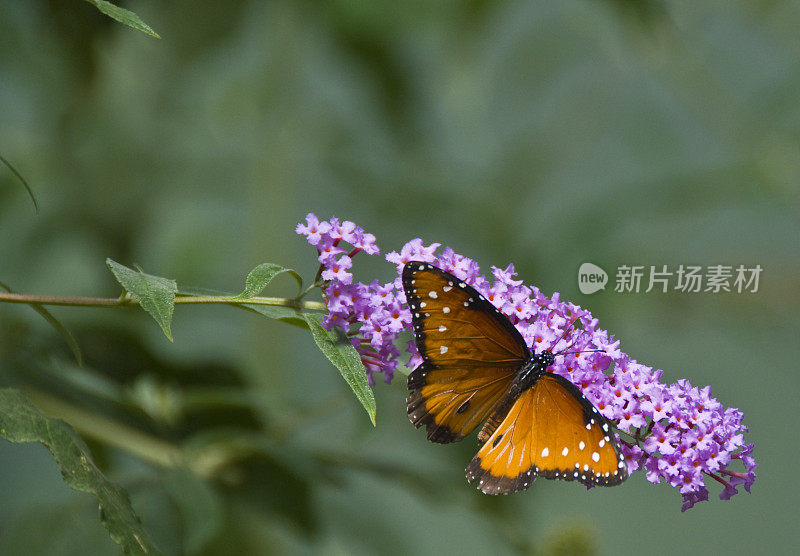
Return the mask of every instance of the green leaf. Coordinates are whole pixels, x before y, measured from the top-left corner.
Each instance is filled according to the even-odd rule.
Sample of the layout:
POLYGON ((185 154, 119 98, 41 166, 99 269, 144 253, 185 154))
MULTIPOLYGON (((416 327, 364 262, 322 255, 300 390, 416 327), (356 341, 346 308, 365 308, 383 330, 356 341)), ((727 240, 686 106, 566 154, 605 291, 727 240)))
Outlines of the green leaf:
MULTIPOLYGON (((73 354, 79 366, 83 366, 83 357, 82 352, 77 341, 68 329, 46 309, 41 305, 30 303, 30 307, 38 313, 56 329, 66 342, 73 354)), ((13 293, 11 288, 0 281, 0 287, 4 289, 9 293, 13 293)))
POLYGON ((298 292, 302 290, 302 278, 293 270, 271 263, 262 263, 253 269, 248 275, 246 279, 246 286, 244 291, 236 297, 241 298, 253 297, 259 294, 272 280, 277 275, 281 273, 289 273, 298 283, 298 292))
POLYGON ((91 494, 98 500, 100 508, 100 519, 114 541, 121 545, 127 554, 159 554, 158 550, 149 538, 132 506, 127 492, 107 479, 92 461, 90 453, 84 442, 67 423, 47 417, 33 405, 23 393, 14 389, 0 389, 0 436, 12 442, 39 442, 46 446, 59 466, 65 483, 73 489, 91 494))
POLYGON ((170 329, 174 306, 174 299, 177 292, 177 285, 175 281, 134 270, 117 263, 109 258, 105 262, 123 288, 137 300, 143 309, 151 315, 161 327, 168 339, 173 341, 170 329))
POLYGON ((117 6, 104 0, 85 0, 92 4, 103 13, 111 18, 132 28, 145 33, 155 38, 162 38, 135 13, 126 9, 117 6))
POLYGON ((371 421, 375 426, 376 405, 374 394, 368 383, 366 372, 359 354, 347 338, 343 331, 335 327, 330 332, 321 326, 322 315, 316 314, 302 313, 303 317, 306 321, 316 343, 323 353, 336 367, 340 372, 370 416, 371 421))

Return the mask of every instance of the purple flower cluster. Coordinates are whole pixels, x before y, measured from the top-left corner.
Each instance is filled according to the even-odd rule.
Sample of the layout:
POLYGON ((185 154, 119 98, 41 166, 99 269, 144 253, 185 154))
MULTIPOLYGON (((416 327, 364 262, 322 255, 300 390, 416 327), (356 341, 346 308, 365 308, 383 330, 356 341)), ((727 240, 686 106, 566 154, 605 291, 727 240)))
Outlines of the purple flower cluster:
POLYGON ((345 332, 361 356, 370 384, 374 385, 374 373, 382 372, 387 383, 392 380, 400 352, 395 345, 395 340, 400 332, 410 327, 411 319, 410 314, 395 294, 393 283, 381 284, 376 280, 369 284, 354 282, 351 271, 352 258, 361 251, 370 255, 380 253, 374 236, 348 220, 341 223, 335 218, 321 223, 313 213, 306 215, 306 223, 297 224, 296 233, 306 236, 309 243, 317 247, 320 268, 317 277, 321 285, 328 312, 321 324, 328 329, 336 326, 345 332), (353 249, 347 250, 342 247, 343 243, 350 244, 353 249))
POLYGON ((709 386, 699 389, 683 379, 669 386, 660 382, 661 372, 640 364, 625 355, 616 361, 613 374, 609 379, 609 388, 591 388, 587 395, 607 417, 614 420, 618 429, 627 433, 632 439, 621 443, 629 471, 644 468, 648 480, 657 484, 663 480, 675 488, 679 488, 684 500, 682 511, 691 508, 696 502, 707 500, 709 493, 705 485, 706 478, 712 478, 724 486, 719 498, 726 499, 737 493, 737 485, 743 485, 748 492, 755 478, 754 470, 757 465, 751 455, 753 444, 744 445, 743 434, 748 428, 742 424, 743 413, 734 408, 725 408, 711 395, 709 386), (729 463, 737 459, 743 463, 745 472, 728 470, 729 463))
MULTIPOLYGON (((399 333, 410 328, 411 320, 400 278, 403 267, 409 261, 428 262, 451 273, 476 288, 516 326, 532 351, 597 350, 559 355, 550 370, 572 381, 625 436, 620 441, 630 473, 642 467, 652 483, 666 482, 679 489, 683 497, 682 512, 709 497, 705 482, 709 477, 722 484, 721 500, 730 498, 741 484, 749 492, 755 477, 756 463, 752 456, 753 444, 744 445, 743 434, 747 429, 742 423, 743 414, 735 408, 725 408, 710 394, 710 387, 696 388, 683 379, 669 386, 661 382, 662 371, 639 363, 620 351, 618 341, 601 328, 590 312, 570 302, 561 301, 558 292, 548 298, 535 287, 524 285, 511 265, 504 269, 492 267, 492 281, 486 278, 475 261, 446 248, 437 256, 438 242, 425 246, 420 238, 409 241, 400 251, 387 254, 385 259, 397 266, 398 278, 392 283, 355 284, 349 271, 352 255, 361 250, 371 254, 379 252, 372 236, 348 221, 340 225, 337 219, 320 223, 313 214, 308 214, 307 225, 298 225, 297 230, 318 248, 325 297, 329 312, 325 320, 325 326, 338 326, 347 332, 362 356, 371 384, 374 372, 383 372, 386 383, 391 381, 400 353, 394 343, 399 333), (745 471, 729 470, 734 460, 740 460, 745 471), (349 253, 339 247, 341 240, 355 246, 349 253)), ((413 340, 407 343, 410 356, 407 367, 416 367, 421 361, 413 340)))
MULTIPOLYGON (((708 497, 705 481, 708 476, 724 485, 719 498, 726 499, 737 493, 736 486, 741 485, 748 491, 755 478, 754 470, 757 465, 751 455, 753 444, 744 445, 742 434, 748 430, 742 423, 743 414, 736 409, 723 407, 710 393, 710 387, 699 389, 682 380, 670 385, 660 382, 662 371, 640 364, 619 350, 619 342, 598 326, 598 321, 586 310, 572 303, 561 301, 558 292, 549 298, 534 287, 523 285, 521 280, 516 280, 513 264, 504 269, 492 267, 493 283, 480 274, 477 262, 446 248, 436 257, 437 243, 425 246, 420 239, 413 239, 398 252, 387 253, 386 259, 396 265, 399 274, 406 262, 414 260, 428 262, 451 273, 473 286, 508 317, 521 333, 531 350, 537 353, 549 348, 555 353, 571 345, 568 351, 603 350, 599 352, 572 353, 559 356, 550 370, 572 381, 628 439, 619 439, 630 473, 643 466, 648 479, 655 484, 664 480, 681 491, 684 501, 682 512, 708 497), (727 468, 736 458, 744 464, 745 472, 738 472, 727 468), (613 365, 612 375, 605 373, 613 365)), ((411 356, 408 366, 415 367, 421 362, 413 341, 407 345, 411 356)), ((401 289, 398 277, 394 287, 401 289)))

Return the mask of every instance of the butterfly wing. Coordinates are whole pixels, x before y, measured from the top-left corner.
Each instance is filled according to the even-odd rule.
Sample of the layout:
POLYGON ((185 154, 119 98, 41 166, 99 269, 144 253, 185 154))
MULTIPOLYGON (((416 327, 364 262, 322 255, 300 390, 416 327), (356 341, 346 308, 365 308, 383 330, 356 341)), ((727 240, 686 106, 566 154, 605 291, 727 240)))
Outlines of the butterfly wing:
POLYGON ((504 494, 526 489, 537 476, 570 481, 578 481, 587 485, 612 486, 619 484, 629 477, 623 455, 608 422, 571 382, 558 375, 546 373, 532 386, 518 397, 504 418, 481 448, 466 470, 468 481, 478 483, 478 488, 486 494, 504 494))
POLYGON ((411 314, 416 344, 423 362, 409 375, 407 405, 409 418, 416 427, 426 426, 429 440, 441 443, 458 441, 475 429, 489 414, 508 390, 518 369, 529 358, 529 351, 521 335, 509 320, 476 290, 453 275, 426 263, 408 262, 403 269, 402 280, 411 314))

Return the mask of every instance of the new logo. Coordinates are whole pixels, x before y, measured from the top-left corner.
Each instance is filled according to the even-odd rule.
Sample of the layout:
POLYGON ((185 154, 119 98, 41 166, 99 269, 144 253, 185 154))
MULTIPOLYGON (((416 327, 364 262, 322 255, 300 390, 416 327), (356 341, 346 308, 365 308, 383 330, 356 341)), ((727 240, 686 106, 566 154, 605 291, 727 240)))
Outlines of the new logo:
POLYGON ((603 269, 591 263, 587 262, 579 266, 578 275, 578 284, 580 292, 586 295, 592 294, 604 288, 608 282, 608 275, 603 269))

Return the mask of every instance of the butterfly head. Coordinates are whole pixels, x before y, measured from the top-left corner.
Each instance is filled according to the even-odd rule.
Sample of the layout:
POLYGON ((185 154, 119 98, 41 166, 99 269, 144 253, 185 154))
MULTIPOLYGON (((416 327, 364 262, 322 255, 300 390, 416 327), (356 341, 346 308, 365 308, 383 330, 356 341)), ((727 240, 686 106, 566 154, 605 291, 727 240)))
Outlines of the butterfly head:
POLYGON ((538 354, 533 355, 533 359, 537 366, 543 370, 547 369, 549 366, 553 365, 555 359, 555 355, 550 349, 546 349, 538 354))

